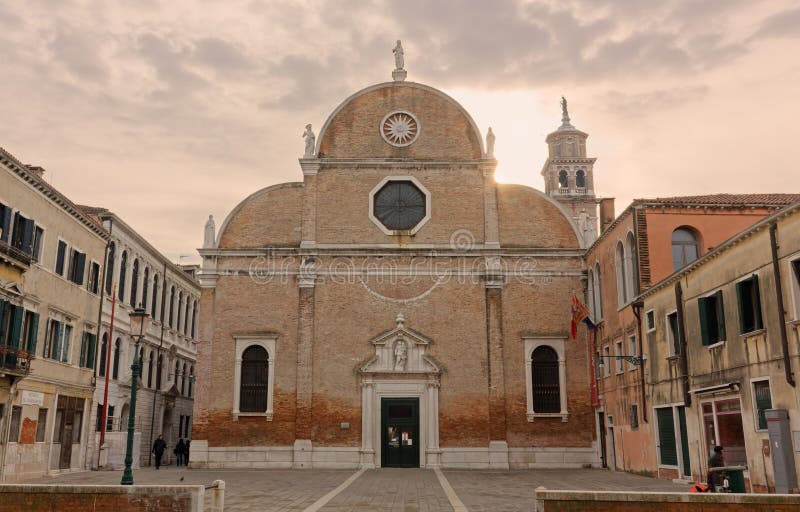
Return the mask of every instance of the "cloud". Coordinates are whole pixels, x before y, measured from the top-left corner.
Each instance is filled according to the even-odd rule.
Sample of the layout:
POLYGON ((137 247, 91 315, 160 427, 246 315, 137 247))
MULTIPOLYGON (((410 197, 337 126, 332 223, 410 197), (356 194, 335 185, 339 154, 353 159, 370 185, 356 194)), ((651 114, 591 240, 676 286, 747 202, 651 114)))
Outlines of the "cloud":
POLYGON ((800 8, 796 8, 778 12, 766 18, 753 35, 753 39, 761 39, 785 37, 792 38, 800 38, 800 8))
POLYGON ((616 117, 627 119, 641 118, 649 116, 655 112, 683 106, 688 103, 699 101, 710 93, 710 88, 705 85, 698 85, 667 89, 659 89, 645 92, 633 93, 616 90, 611 90, 597 96, 594 102, 602 110, 616 117))
POLYGON ((83 31, 72 27, 61 26, 53 38, 49 43, 48 47, 52 53, 54 61, 65 66, 74 77, 87 82, 102 82, 107 80, 109 75, 109 68, 101 54, 101 44, 83 31))
POLYGON ((250 60, 233 44, 227 41, 213 37, 205 37, 196 41, 193 53, 195 58, 199 62, 219 71, 230 72, 250 68, 251 64, 250 60))

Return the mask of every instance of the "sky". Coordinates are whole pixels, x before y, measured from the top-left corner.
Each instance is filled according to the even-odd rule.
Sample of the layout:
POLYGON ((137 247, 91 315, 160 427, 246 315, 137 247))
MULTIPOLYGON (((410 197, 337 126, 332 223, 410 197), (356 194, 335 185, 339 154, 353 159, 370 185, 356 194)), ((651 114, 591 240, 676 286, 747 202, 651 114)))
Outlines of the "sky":
POLYGON ((394 40, 402 39, 408 80, 437 87, 461 102, 484 133, 490 125, 496 135, 497 181, 544 188, 540 170, 546 158, 545 136, 560 125, 560 96, 568 98, 572 124, 589 134, 588 153, 596 158, 595 186, 598 196, 615 197, 618 213, 634 198, 715 193, 800 192, 797 128, 800 113, 800 1, 764 0, 529 0, 454 0, 162 1, 0 0, 0 57, 5 75, 0 84, 0 145, 25 163, 45 167, 47 180, 77 203, 111 208, 173 261, 197 261, 207 214, 214 214, 218 228, 232 208, 249 194, 267 185, 303 179, 297 159, 303 153, 303 127, 310 122, 317 133, 331 112, 350 94, 369 85, 391 80, 394 40))

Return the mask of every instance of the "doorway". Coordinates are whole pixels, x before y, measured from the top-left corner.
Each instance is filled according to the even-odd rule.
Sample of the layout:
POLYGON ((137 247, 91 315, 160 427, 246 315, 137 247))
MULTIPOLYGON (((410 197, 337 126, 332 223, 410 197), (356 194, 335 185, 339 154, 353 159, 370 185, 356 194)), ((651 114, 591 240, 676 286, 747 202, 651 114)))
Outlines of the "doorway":
POLYGON ((381 422, 382 440, 381 467, 419 467, 420 452, 419 433, 419 398, 381 398, 381 422))
POLYGON ((607 458, 606 437, 605 417, 604 412, 600 411, 598 414, 599 436, 601 451, 601 456, 600 454, 602 468, 608 468, 607 458))

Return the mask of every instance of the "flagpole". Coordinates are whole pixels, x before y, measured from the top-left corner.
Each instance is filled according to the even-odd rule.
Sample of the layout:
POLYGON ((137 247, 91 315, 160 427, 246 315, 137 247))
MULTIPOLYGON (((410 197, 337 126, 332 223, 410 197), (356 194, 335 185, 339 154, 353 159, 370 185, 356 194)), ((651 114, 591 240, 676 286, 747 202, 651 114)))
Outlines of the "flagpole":
POLYGON ((103 402, 101 411, 100 426, 100 437, 98 453, 98 467, 101 467, 100 462, 105 439, 106 427, 106 419, 108 404, 109 377, 110 371, 111 350, 113 337, 113 331, 115 314, 116 284, 112 288, 112 298, 111 315, 108 340, 106 345, 105 380, 103 402))

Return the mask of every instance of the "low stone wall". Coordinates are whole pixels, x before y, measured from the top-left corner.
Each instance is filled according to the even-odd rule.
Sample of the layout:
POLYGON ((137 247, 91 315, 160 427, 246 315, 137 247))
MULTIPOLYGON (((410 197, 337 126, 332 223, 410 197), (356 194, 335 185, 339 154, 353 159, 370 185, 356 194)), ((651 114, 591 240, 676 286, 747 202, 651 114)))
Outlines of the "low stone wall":
POLYGON ((56 510, 60 512, 79 512, 101 510, 120 512, 139 512, 153 510, 175 512, 204 512, 204 487, 200 485, 160 486, 137 485, 133 486, 109 485, 21 485, 0 485, 0 512, 51 512, 56 510))
POLYGON ((652 493, 623 492, 552 491, 540 488, 536 492, 536 512, 728 512, 800 512, 800 495, 771 494, 675 493, 656 492, 652 493))

